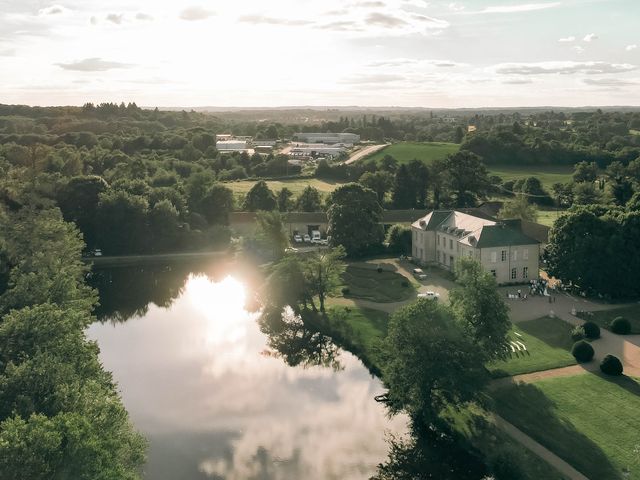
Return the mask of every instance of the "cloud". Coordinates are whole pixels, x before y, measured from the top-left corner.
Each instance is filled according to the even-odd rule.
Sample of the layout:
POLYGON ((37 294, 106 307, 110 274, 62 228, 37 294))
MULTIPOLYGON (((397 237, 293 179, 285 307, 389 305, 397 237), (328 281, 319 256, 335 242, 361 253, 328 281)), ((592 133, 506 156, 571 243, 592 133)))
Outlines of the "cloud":
POLYGON ((418 59, 402 58, 397 58, 395 59, 385 60, 368 63, 367 66, 372 67, 377 67, 390 66, 394 67, 406 65, 414 65, 418 63, 418 59))
POLYGON ((565 43, 575 42, 576 38, 575 36, 567 36, 569 37, 565 37, 558 39, 558 42, 565 43))
POLYGON ((184 9, 180 12, 179 18, 188 21, 193 21, 204 20, 216 14, 215 13, 200 6, 192 6, 184 9))
POLYGON ((591 42, 599 38, 596 34, 592 33, 585 35, 585 37, 583 39, 584 42, 591 42))
POLYGON ((638 65, 624 64, 615 64, 604 62, 585 62, 563 61, 550 61, 548 62, 526 63, 508 63, 495 65, 489 69, 497 74, 502 75, 536 75, 559 74, 566 75, 579 73, 592 75, 593 74, 602 74, 619 73, 632 71, 637 69, 638 65))
POLYGON ((112 23, 119 25, 123 22, 124 18, 124 14, 119 14, 111 13, 106 16, 106 20, 112 23))
POLYGON ((52 5, 38 10, 38 15, 41 16, 54 15, 58 15, 70 12, 71 11, 67 8, 63 6, 59 5, 55 4, 57 5, 52 5))
POLYGON ((510 79, 502 81, 501 83, 510 85, 514 85, 529 84, 534 82, 530 79, 524 78, 513 78, 515 79, 510 79))
POLYGON ((598 86, 614 87, 633 86, 638 85, 638 82, 633 80, 628 80, 613 78, 587 78, 582 80, 583 83, 587 85, 598 86))
POLYGON ((255 24, 283 25, 296 26, 303 26, 312 24, 314 22, 307 20, 278 18, 261 15, 245 15, 238 18, 240 22, 255 24))
POLYGON ((90 22, 92 25, 96 25, 98 23, 98 19, 94 16, 91 16, 90 18, 90 22))
POLYGON ((374 12, 367 16, 365 21, 368 25, 379 26, 386 28, 394 28, 406 26, 408 24, 407 21, 395 16, 378 12, 374 12))
POLYGON ((638 45, 636 44, 630 44, 632 45, 627 45, 625 48, 626 51, 632 51, 638 48, 638 45))
POLYGON ((111 61, 107 61, 97 57, 92 58, 87 58, 76 62, 66 63, 57 63, 56 65, 66 70, 90 72, 107 71, 107 70, 116 69, 130 68, 134 65, 125 63, 111 61))
POLYGON ((353 21, 336 21, 317 25, 316 28, 325 30, 342 31, 362 31, 364 30, 357 22, 353 21))
POLYGON ((154 19, 154 18, 152 15, 141 12, 140 12, 135 15, 136 20, 145 21, 150 21, 154 19))
POLYGON ((581 54, 585 52, 585 48, 579 45, 576 45, 571 48, 579 54, 581 54))
POLYGON ((453 3, 449 3, 448 6, 449 10, 456 12, 459 12, 464 10, 465 8, 465 6, 460 4, 456 2, 451 2, 453 3))
POLYGON ((405 80, 405 77, 395 74, 363 74, 345 78, 340 81, 340 83, 347 84, 372 84, 387 83, 405 80))
POLYGON ((8 57, 15 56, 16 50, 12 48, 7 48, 9 49, 0 49, 0 57, 8 57))
POLYGON ((362 1, 354 4, 355 7, 370 8, 385 8, 386 6, 385 2, 379 1, 362 1))
POLYGON ((514 5, 489 6, 477 12, 468 12, 471 13, 480 13, 484 14, 499 13, 514 13, 543 10, 557 7, 561 5, 561 2, 555 2, 551 3, 534 3, 514 5))

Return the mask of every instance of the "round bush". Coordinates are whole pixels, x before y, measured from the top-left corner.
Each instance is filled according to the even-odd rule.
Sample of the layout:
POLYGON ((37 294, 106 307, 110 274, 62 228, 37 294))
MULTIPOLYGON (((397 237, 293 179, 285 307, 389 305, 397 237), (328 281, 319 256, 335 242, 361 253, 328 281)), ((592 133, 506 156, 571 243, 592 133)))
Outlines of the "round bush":
POLYGON ((575 343, 574 344, 571 351, 572 354, 578 362, 582 363, 592 361, 594 354, 594 350, 590 343, 584 340, 580 340, 575 343))
POLYGON ((623 366, 620 360, 616 357, 612 355, 606 355, 602 361, 600 365, 600 370, 604 373, 608 375, 621 375, 623 371, 623 366))
POLYGON ((586 338, 593 339, 601 338, 600 337, 600 329, 599 327, 596 323, 588 321, 582 325, 586 338))
POLYGON ((377 273, 382 273, 383 270, 382 267, 377 267, 377 273))
POLYGON ((349 295, 350 293, 350 288, 347 287, 343 287, 341 291, 343 295, 349 295))
POLYGON ((585 338, 586 337, 584 329, 582 326, 577 326, 572 329, 571 333, 571 337, 574 342, 576 342, 585 338))
POLYGON ((630 321, 623 317, 616 317, 611 324, 611 331, 617 334, 626 335, 631 332, 631 326, 630 321))

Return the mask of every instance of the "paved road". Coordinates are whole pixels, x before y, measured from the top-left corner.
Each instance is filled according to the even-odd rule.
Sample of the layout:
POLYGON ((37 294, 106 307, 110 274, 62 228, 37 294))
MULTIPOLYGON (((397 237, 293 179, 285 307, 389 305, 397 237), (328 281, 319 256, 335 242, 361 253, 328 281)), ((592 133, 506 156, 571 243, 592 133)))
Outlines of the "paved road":
POLYGON ((382 144, 378 145, 374 145, 365 147, 357 151, 352 155, 351 155, 349 159, 344 162, 346 164, 351 164, 386 147, 391 144, 382 144))

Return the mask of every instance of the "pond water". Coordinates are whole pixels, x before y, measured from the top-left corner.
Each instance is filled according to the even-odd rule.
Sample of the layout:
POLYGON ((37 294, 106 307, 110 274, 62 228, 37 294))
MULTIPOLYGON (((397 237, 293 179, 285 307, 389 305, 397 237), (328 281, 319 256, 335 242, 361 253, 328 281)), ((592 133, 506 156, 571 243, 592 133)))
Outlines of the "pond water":
POLYGON ((260 329, 260 312, 250 313, 245 307, 253 289, 251 276, 221 268, 205 277, 200 266, 104 269, 94 273, 93 281, 100 290, 101 304, 98 314, 102 321, 89 327, 88 336, 98 342, 104 367, 112 372, 134 424, 149 440, 148 462, 145 468, 145 478, 154 480, 175 479, 367 479, 387 456, 386 432, 402 432, 406 423, 402 418, 387 419, 383 406, 373 399, 384 390, 379 381, 371 376, 357 358, 344 351, 327 362, 305 360, 299 352, 293 367, 273 349, 274 341, 260 329), (337 360, 339 370, 312 364, 319 363, 335 365, 337 360))

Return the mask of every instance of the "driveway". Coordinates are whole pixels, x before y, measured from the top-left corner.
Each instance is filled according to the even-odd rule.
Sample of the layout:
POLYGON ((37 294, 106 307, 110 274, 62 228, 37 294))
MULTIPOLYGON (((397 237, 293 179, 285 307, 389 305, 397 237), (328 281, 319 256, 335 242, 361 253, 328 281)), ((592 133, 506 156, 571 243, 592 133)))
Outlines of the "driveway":
POLYGON ((356 162, 363 158, 376 152, 390 145, 391 144, 381 144, 375 145, 368 146, 358 150, 349 157, 344 163, 348 165, 356 162))

